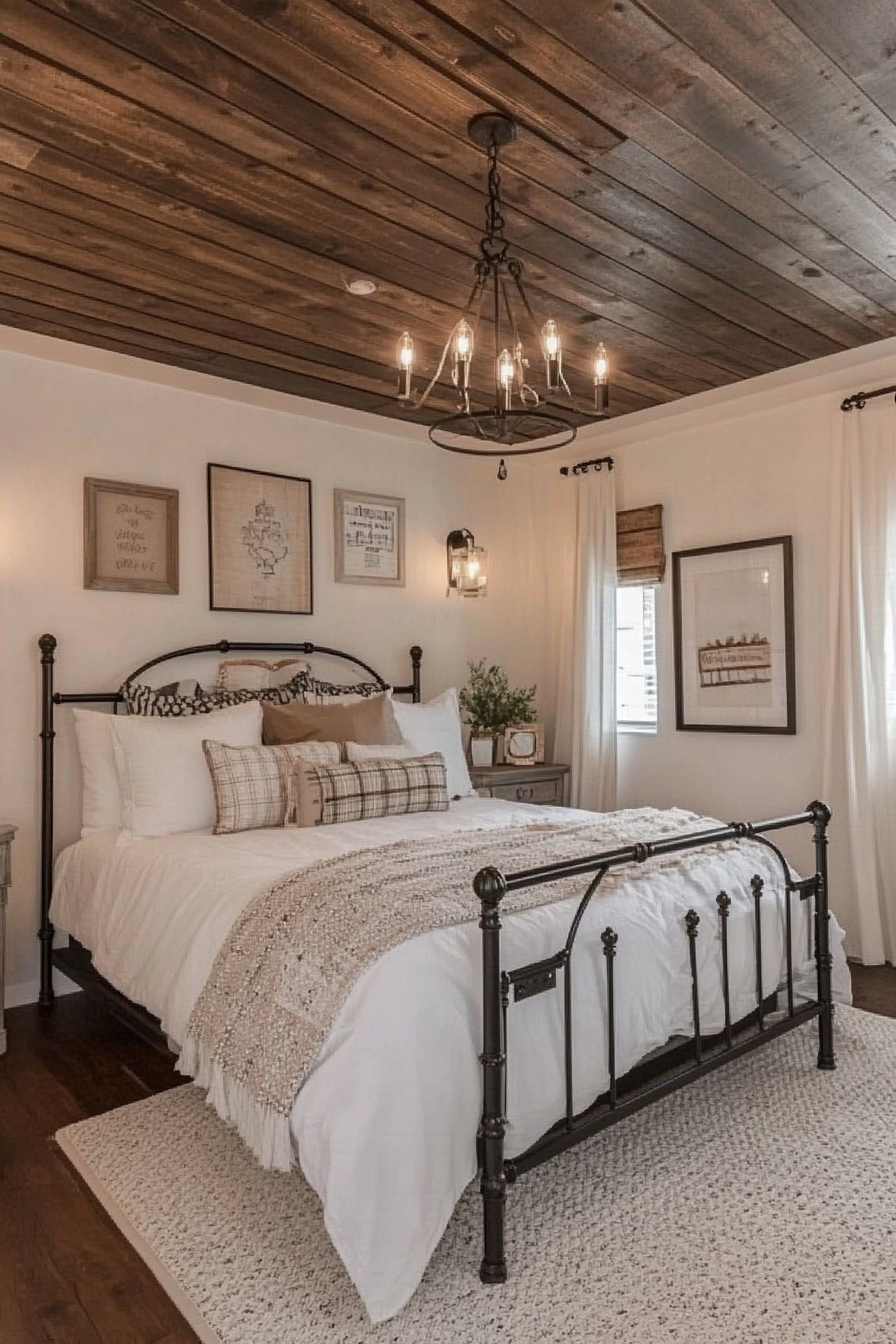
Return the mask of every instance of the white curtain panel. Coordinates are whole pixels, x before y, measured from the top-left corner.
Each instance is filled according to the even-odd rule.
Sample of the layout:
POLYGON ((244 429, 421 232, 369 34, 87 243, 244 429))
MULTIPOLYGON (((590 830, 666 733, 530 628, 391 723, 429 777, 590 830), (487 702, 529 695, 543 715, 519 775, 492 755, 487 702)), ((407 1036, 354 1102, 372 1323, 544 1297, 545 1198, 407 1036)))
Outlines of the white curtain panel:
POLYGON ((896 960, 896 410, 890 397, 857 410, 838 414, 834 451, 831 581, 831 651, 826 712, 824 779, 825 797, 841 782, 846 798, 846 827, 838 830, 837 843, 847 845, 854 907, 849 950, 868 965, 896 960))
POLYGON ((568 481, 568 488, 577 492, 576 541, 572 571, 563 590, 555 756, 570 763, 570 805, 596 811, 614 810, 616 802, 616 518, 614 473, 604 468, 598 472, 593 469, 568 481))

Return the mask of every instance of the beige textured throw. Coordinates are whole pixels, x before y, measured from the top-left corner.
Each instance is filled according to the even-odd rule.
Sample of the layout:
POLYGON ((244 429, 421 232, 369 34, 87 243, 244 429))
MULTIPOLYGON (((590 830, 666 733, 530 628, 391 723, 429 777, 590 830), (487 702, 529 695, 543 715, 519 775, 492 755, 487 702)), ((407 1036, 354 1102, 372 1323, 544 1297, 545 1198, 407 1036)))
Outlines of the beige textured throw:
MULTIPOLYGON (((393 947, 432 929, 478 920, 479 906, 471 885, 477 870, 491 864, 508 873, 665 837, 711 829, 720 823, 680 810, 641 809, 602 815, 587 823, 517 825, 424 841, 409 840, 320 861, 279 880, 251 900, 226 939, 191 1016, 177 1067, 205 1088, 218 1114, 235 1126, 263 1166, 286 1171, 295 1163, 288 1120, 294 1100, 359 975, 393 947)), ((580 877, 512 892, 501 903, 507 913, 583 894, 587 883, 580 877)), ((649 865, 682 865, 694 857, 676 854, 649 861, 649 865)), ((601 889, 619 880, 619 870, 610 870, 601 889)))

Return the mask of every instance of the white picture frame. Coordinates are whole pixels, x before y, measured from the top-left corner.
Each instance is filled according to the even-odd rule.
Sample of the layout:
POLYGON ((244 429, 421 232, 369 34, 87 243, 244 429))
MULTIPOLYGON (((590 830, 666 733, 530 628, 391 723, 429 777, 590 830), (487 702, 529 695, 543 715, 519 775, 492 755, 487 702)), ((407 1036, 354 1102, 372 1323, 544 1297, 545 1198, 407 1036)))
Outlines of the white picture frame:
POLYGON ((334 489, 334 548, 335 580, 340 583, 402 587, 406 585, 405 562, 405 499, 347 489, 334 489))

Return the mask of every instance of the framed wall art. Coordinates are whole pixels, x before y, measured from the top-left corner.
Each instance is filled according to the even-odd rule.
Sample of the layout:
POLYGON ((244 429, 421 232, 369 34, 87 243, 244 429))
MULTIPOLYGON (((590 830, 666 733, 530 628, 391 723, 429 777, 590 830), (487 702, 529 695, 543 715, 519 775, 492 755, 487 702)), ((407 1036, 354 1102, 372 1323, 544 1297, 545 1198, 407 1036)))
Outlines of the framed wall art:
POLYGON ((208 502, 210 609, 311 615, 313 608, 311 507, 311 483, 308 479, 211 463, 208 467, 208 502))
POLYGON ((727 731, 794 734, 796 730, 794 648, 792 537, 784 536, 673 553, 673 569, 676 705, 676 727, 680 730, 727 731))
POLYGON ((334 495, 335 574, 337 582, 397 586, 405 586, 405 499, 336 488, 334 495))
POLYGON ((84 588, 101 590, 164 594, 177 594, 179 590, 178 555, 178 490, 93 478, 84 478, 84 588))

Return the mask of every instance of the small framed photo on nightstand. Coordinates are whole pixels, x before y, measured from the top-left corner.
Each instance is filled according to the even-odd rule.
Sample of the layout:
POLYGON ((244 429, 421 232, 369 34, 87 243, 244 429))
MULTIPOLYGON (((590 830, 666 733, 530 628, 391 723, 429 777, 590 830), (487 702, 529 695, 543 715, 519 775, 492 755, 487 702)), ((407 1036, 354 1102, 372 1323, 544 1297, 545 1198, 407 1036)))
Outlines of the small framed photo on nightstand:
POLYGON ((536 723, 508 727, 504 731, 504 764, 521 765, 541 764, 544 760, 544 726, 536 723))

